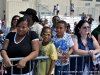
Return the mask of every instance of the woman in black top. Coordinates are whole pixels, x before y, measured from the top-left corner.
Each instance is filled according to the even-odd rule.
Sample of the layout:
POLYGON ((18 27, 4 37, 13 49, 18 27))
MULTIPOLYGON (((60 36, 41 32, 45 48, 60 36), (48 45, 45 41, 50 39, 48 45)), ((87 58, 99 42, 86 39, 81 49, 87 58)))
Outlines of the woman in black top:
MULTIPOLYGON (((30 20, 26 17, 22 17, 18 20, 17 25, 17 32, 11 32, 6 36, 6 40, 4 42, 3 49, 2 47, 1 54, 4 60, 4 64, 7 70, 7 75, 12 75, 11 72, 11 66, 13 66, 13 75, 14 74, 20 74, 20 68, 24 68, 22 70, 22 74, 28 75, 28 73, 32 72, 30 71, 29 70, 30 66, 29 65, 29 61, 33 59, 38 56, 39 46, 39 40, 37 34, 33 31, 29 31, 29 24, 30 26, 29 21, 30 20), (11 62, 9 58, 18 58, 20 57, 24 57, 22 60, 18 61, 14 61, 13 64, 11 62), (14 66, 12 65, 16 65, 14 66)), ((31 69, 32 71, 32 66, 33 66, 31 63, 31 69)), ((32 75, 31 73, 30 75, 32 75)))

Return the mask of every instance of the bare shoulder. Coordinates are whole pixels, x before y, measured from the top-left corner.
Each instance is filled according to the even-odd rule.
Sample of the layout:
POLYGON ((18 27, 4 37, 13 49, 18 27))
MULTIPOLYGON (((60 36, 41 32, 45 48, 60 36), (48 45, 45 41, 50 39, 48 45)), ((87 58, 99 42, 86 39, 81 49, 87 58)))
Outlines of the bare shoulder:
POLYGON ((96 38, 92 35, 91 36, 91 37, 94 41, 96 38))
POLYGON ((100 39, 100 34, 98 36, 100 39))

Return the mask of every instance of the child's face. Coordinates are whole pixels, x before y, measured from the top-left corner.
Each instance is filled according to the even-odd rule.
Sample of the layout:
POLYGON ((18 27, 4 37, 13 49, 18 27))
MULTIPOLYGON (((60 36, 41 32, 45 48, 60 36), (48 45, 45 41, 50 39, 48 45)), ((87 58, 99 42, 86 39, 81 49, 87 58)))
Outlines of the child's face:
POLYGON ((58 23, 56 27, 56 32, 58 36, 60 36, 64 35, 64 32, 66 32, 66 28, 67 29, 64 24, 58 23))
POLYGON ((45 29, 43 33, 42 34, 43 42, 45 42, 45 43, 50 41, 52 34, 51 35, 51 30, 49 29, 45 29))

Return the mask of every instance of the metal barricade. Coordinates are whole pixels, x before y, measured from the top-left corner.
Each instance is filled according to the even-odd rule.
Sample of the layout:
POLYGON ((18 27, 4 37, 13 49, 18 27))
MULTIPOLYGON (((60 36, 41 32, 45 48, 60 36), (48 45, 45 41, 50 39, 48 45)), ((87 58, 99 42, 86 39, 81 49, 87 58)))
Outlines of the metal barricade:
MULTIPOLYGON (((70 55, 69 62, 68 66, 69 64, 69 69, 70 70, 66 71, 62 69, 61 70, 60 72, 62 73, 59 75, 63 75, 64 73, 68 73, 70 75, 100 75, 100 72, 98 68, 98 71, 94 70, 93 67, 96 68, 96 65, 93 65, 92 58, 89 56, 85 56, 73 54, 74 55, 70 55), (79 60, 80 58, 81 60, 82 61, 79 60), (79 62, 81 63, 78 63, 79 62), (80 66, 80 64, 81 64, 81 65, 80 66)), ((65 65, 61 65, 61 69, 63 66, 65 65)))
MULTIPOLYGON (((85 73, 89 73, 88 75, 97 75, 98 73, 100 73, 99 69, 98 71, 93 71, 93 70, 84 70, 85 66, 86 66, 86 63, 84 63, 86 60, 84 58, 88 58, 88 60, 87 60, 88 62, 87 62, 88 67, 90 67, 91 66, 91 68, 93 68, 90 63, 91 62, 91 58, 88 58, 89 56, 76 55, 76 54, 75 55, 70 55, 70 58, 69 58, 69 70, 67 71, 66 72, 68 72, 69 73, 69 75, 77 75, 79 72, 80 74, 82 73, 85 72, 85 73), (76 69, 79 67, 79 64, 77 64, 77 62, 82 62, 82 65, 81 65, 81 70, 76 69), (73 60, 73 58, 75 58, 75 61, 74 61, 71 63, 71 59, 73 60), (72 66, 75 68, 74 70, 71 70, 72 69, 71 66, 72 66), (77 60, 81 57, 82 61, 77 60), (74 63, 75 65, 74 66, 71 64, 74 63), (93 73, 93 74, 90 74, 90 73, 93 73)), ((40 63, 42 58, 42 59, 46 61, 46 74, 47 74, 47 69, 49 68, 47 66, 48 65, 48 62, 47 59, 49 59, 49 56, 39 56, 33 60, 31 61, 38 60, 38 65, 37 66, 38 69, 37 69, 38 71, 37 75, 39 75, 39 71, 40 71, 40 63)), ((31 70, 31 62, 29 62, 30 63, 29 66, 30 68, 29 68, 29 74, 26 75, 35 75, 33 74, 34 72, 33 72, 33 69, 31 70)), ((21 60, 22 58, 10 58, 11 61, 12 63, 14 65, 13 63, 14 61, 18 61, 21 60)), ((2 70, 4 70, 4 66, 3 66, 4 64, 3 64, 3 59, 0 59, 0 62, 2 62, 2 70)), ((13 68, 14 66, 11 67, 11 75, 16 75, 16 74, 13 74, 13 68)), ((22 69, 20 69, 20 74, 19 75, 24 75, 22 73, 23 71, 22 69)), ((65 72, 65 71, 61 71, 61 72, 65 72)), ((3 75, 3 71, 1 75, 3 75)), ((34 64, 33 62, 32 64, 34 64)), ((63 65, 61 67, 63 67, 63 65)), ((4 72, 6 72, 5 70, 4 72)), ((61 75, 63 75, 62 73, 61 75)), ((95 66, 94 66, 95 67, 95 66)), ((34 67, 33 68, 34 68, 34 67)), ((18 75, 18 74, 17 75, 18 75)))
POLYGON ((86 56, 78 55, 74 54, 76 55, 71 55, 70 58, 70 64, 68 65, 73 66, 71 67, 69 67, 69 71, 70 75, 82 75, 83 72, 83 75, 87 75, 85 74, 90 75, 98 75, 96 74, 100 73, 99 68, 98 71, 94 70, 93 67, 96 68, 96 65, 91 64, 92 62, 93 64, 92 59, 90 56, 86 56), (72 62, 72 61, 74 57, 75 61, 72 62), (81 67, 80 71, 78 68, 81 66, 81 67), (71 68, 74 67, 75 70, 71 70, 73 69, 71 68), (81 64, 77 62, 81 62, 82 65, 80 65, 81 64), (71 64, 74 63, 75 65, 74 66, 71 64), (82 61, 78 60, 81 59, 82 59, 82 61), (89 70, 90 69, 92 70, 89 70))
MULTIPOLYGON (((14 61, 18 61, 24 58, 10 58, 11 62, 13 65, 11 68, 11 75, 24 75, 22 73, 23 71, 21 67, 20 72, 20 74, 13 74, 13 68, 15 64, 13 64, 14 61)), ((39 56, 33 60, 31 61, 38 60, 38 66, 37 64, 38 70, 39 73, 40 61, 41 59, 45 60, 49 59, 49 56, 39 56)), ((28 75, 34 75, 34 63, 30 61, 29 62, 29 73, 26 74, 28 75), (33 69, 31 71, 31 64, 33 64, 33 69)), ((2 71, 4 70, 4 68, 3 59, 0 59, 0 61, 2 64, 2 69, 1 67, 2 71)), ((3 71, 1 75, 4 75, 7 71, 5 69, 4 73, 3 71)), ((46 61, 46 65, 49 65, 47 63, 49 62, 46 61)), ((36 74, 39 75, 39 74, 40 73, 36 74)), ((46 68, 47 70, 47 67, 46 68)), ((47 72, 46 71, 46 73, 47 73, 47 72)))

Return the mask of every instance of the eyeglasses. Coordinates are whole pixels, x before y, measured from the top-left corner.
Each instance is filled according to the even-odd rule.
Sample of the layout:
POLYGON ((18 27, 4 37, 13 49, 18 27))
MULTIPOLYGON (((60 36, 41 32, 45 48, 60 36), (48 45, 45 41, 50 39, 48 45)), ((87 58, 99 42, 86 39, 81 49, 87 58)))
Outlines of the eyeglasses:
POLYGON ((17 20, 18 21, 20 19, 14 19, 12 20, 17 20))
POLYGON ((85 26, 81 28, 86 29, 88 28, 89 30, 90 26, 85 26))
POLYGON ((42 33, 43 36, 51 36, 51 34, 47 33, 42 33))

